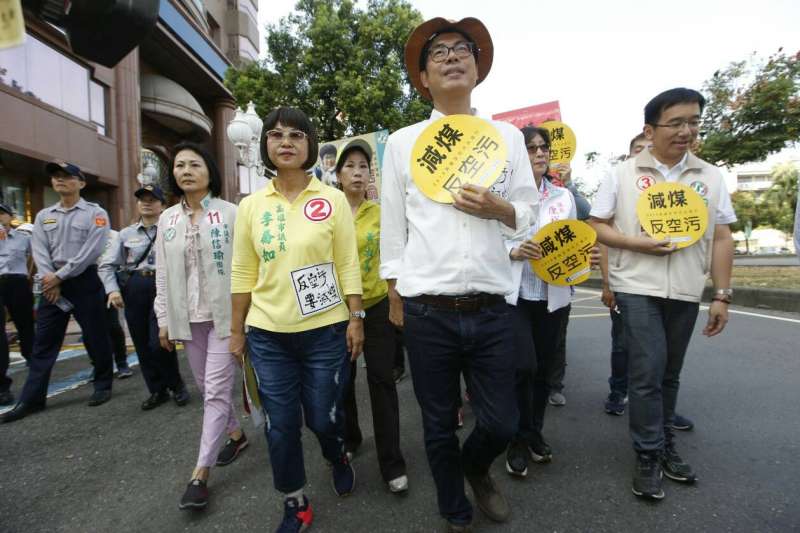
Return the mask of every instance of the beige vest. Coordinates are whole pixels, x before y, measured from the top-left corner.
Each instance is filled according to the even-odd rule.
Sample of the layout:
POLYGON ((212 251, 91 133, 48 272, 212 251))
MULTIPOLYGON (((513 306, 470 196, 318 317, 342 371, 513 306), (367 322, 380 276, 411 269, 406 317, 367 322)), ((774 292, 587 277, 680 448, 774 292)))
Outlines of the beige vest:
MULTIPOLYGON (((206 290, 216 333, 220 339, 230 336, 231 314, 231 262, 233 251, 233 235, 237 206, 218 198, 207 197, 203 215, 199 221, 203 272, 208 285, 206 290), (222 266, 218 268, 218 260, 222 266)), ((184 214, 182 206, 178 203, 163 212, 158 222, 157 261, 166 260, 166 303, 169 338, 175 340, 191 340, 184 252, 188 217, 184 214)))
MULTIPOLYGON (((708 210, 708 223, 706 231, 699 241, 688 247, 664 256, 655 256, 622 249, 609 248, 609 283, 612 291, 666 298, 685 301, 699 302, 704 288, 706 278, 710 268, 713 238, 723 176, 717 168, 689 153, 686 167, 677 182, 690 186, 705 199, 708 210)), ((656 162, 648 150, 644 150, 637 156, 619 165, 616 170, 618 179, 616 205, 613 223, 617 230, 626 235, 634 236, 645 235, 637 216, 636 205, 641 192, 649 184, 666 181, 664 176, 656 169, 656 162)))

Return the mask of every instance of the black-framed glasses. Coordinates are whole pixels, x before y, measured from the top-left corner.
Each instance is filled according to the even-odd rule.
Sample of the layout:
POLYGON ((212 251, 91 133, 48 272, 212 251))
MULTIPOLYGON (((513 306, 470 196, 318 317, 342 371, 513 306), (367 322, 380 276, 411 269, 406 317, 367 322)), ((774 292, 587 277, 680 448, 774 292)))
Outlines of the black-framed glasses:
POLYGON ((266 137, 268 141, 277 142, 281 142, 288 137, 289 141, 293 143, 302 142, 308 135, 303 131, 294 129, 290 130, 280 130, 274 129, 266 131, 266 137))
POLYGON ((534 155, 540 150, 544 153, 548 153, 550 150, 550 146, 546 144, 541 144, 537 145, 535 144, 533 145, 529 145, 526 147, 529 154, 534 155))
POLYGON ((690 119, 675 119, 668 122, 664 124, 655 124, 652 126, 666 128, 673 130, 678 130, 682 129, 685 125, 689 127, 690 130, 695 130, 699 129, 700 125, 700 120, 695 118, 690 119))
POLYGON ((434 62, 439 63, 444 62, 448 57, 451 50, 457 58, 462 59, 468 57, 479 50, 476 45, 470 42, 459 42, 452 46, 438 45, 431 47, 428 53, 428 57, 434 62))

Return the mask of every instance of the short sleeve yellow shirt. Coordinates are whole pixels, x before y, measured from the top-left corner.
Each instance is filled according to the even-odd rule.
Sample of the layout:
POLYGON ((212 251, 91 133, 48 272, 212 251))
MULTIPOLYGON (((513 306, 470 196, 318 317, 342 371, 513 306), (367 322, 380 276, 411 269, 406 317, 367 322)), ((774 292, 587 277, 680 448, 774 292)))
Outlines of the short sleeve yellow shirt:
POLYGON ((246 319, 246 325, 274 332, 294 332, 305 331, 349 319, 345 296, 362 293, 355 227, 350 207, 343 193, 312 178, 304 191, 291 203, 275 189, 273 182, 242 200, 239 207, 234 232, 231 284, 232 293, 251 293, 251 306, 246 319))

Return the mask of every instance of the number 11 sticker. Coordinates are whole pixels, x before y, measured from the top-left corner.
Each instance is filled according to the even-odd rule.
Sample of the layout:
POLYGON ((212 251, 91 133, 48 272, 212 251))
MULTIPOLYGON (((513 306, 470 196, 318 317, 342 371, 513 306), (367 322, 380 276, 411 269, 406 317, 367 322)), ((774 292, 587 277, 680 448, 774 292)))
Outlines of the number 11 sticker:
POLYGON ((207 217, 210 225, 218 225, 222 223, 222 218, 220 212, 217 210, 212 210, 207 213, 207 217))
POLYGON ((304 207, 304 214, 307 219, 311 221, 318 222, 323 221, 330 217, 332 213, 332 207, 330 202, 324 198, 313 198, 306 203, 304 207))

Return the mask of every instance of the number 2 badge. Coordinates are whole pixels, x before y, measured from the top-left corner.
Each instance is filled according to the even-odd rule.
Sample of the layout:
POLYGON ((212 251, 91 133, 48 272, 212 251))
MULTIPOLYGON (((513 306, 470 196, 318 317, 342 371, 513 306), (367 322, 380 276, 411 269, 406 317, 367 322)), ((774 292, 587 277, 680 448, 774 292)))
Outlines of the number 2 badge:
POLYGON ((324 221, 330 217, 332 213, 332 205, 326 198, 312 198, 304 205, 304 214, 307 219, 314 222, 324 221))

